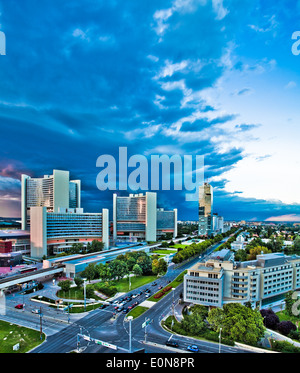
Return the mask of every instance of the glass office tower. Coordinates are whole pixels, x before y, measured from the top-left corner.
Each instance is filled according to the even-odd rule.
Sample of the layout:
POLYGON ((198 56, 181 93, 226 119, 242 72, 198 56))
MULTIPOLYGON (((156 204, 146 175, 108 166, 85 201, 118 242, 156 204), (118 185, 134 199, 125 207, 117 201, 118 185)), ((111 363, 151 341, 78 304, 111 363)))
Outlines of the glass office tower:
POLYGON ((212 186, 208 183, 204 183, 203 185, 199 187, 199 215, 198 234, 201 235, 205 235, 207 236, 211 234, 213 230, 212 224, 213 222, 213 190, 212 186))

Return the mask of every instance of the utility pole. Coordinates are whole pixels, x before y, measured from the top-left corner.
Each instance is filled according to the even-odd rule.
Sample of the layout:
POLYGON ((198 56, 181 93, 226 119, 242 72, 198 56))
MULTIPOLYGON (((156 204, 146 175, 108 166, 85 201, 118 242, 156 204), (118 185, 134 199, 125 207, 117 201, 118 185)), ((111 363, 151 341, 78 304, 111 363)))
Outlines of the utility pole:
POLYGON ((133 317, 134 316, 128 316, 128 318, 127 318, 129 322, 129 353, 133 352, 132 351, 132 337, 131 324, 133 317))
POLYGON ((40 338, 42 341, 42 309, 40 305, 40 338))

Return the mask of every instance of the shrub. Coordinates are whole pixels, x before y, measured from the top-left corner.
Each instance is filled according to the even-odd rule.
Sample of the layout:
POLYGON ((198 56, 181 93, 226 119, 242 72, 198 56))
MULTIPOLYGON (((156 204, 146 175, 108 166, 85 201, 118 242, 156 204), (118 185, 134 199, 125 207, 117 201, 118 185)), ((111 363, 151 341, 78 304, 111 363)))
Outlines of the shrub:
POLYGON ((164 293, 165 293, 172 289, 172 286, 168 286, 162 290, 164 293))
POLYGON ((164 292, 160 292, 154 295, 155 300, 156 299, 158 299, 164 295, 164 292))
POLYGON ((277 329, 278 331, 283 334, 287 336, 292 330, 297 330, 297 328, 295 324, 294 324, 290 321, 282 321, 278 324, 277 329))

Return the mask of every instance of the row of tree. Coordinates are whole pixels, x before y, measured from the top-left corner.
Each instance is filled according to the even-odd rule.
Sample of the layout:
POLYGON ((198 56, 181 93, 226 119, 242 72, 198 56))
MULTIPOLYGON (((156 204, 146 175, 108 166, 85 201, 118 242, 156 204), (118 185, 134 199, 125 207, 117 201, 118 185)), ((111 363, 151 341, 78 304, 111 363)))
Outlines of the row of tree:
POLYGON ((209 247, 219 242, 224 238, 229 236, 234 233, 235 233, 238 228, 239 227, 232 227, 230 230, 225 233, 219 234, 212 238, 205 240, 200 243, 194 243, 190 245, 188 245, 184 248, 182 249, 178 249, 177 253, 174 256, 172 260, 175 264, 183 262, 185 260, 202 253, 209 247))
POLYGON ((90 281, 94 279, 100 279, 103 281, 119 280, 131 273, 135 274, 136 276, 145 275, 156 275, 165 273, 167 269, 167 262, 163 259, 158 259, 158 256, 153 256, 152 258, 146 253, 142 251, 138 251, 134 252, 129 252, 118 256, 112 261, 108 263, 103 264, 103 263, 96 264, 90 263, 81 274, 81 277, 85 277, 90 281))

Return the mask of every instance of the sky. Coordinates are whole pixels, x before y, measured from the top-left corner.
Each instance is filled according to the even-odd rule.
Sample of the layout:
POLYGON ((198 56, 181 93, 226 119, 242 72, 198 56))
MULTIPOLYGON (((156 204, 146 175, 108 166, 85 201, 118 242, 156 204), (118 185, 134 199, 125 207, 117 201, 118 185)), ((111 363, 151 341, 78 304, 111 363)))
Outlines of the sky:
MULTIPOLYGON (((52 173, 53 169, 70 170, 71 179, 80 179, 82 183, 82 205, 87 212, 96 212, 104 208, 112 208, 112 190, 101 191, 97 188, 96 179, 100 170, 96 165, 98 157, 106 153, 118 159, 119 147, 127 147, 129 157, 133 155, 199 155, 204 157, 204 177, 214 188, 214 211, 228 220, 271 221, 300 221, 300 177, 299 168, 300 110, 300 55, 292 54, 292 34, 300 29, 300 1, 286 0, 271 1, 245 0, 134 0, 36 1, 0 0, 0 29, 6 37, 6 55, 0 55, 0 217, 20 217, 21 173, 36 177, 52 173)), ((178 208, 178 220, 196 220, 198 216, 198 202, 185 201, 186 190, 157 191, 159 207, 178 208)))

